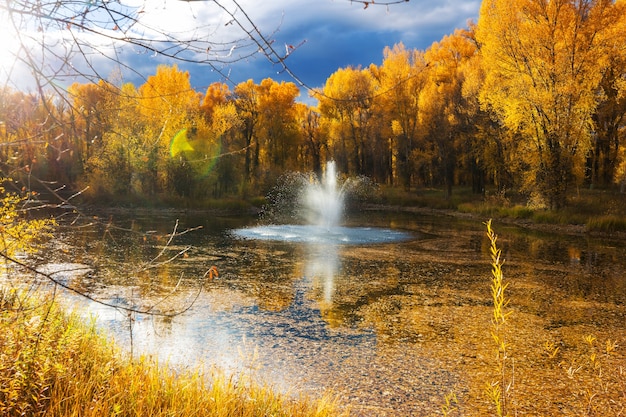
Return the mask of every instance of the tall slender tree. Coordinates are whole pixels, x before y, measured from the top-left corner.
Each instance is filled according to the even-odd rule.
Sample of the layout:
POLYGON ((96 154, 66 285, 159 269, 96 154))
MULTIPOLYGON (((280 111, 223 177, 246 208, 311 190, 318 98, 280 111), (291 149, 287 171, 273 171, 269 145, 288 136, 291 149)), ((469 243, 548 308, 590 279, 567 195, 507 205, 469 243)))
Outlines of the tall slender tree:
POLYGON ((415 168, 412 162, 412 154, 417 145, 418 128, 421 112, 419 99, 426 82, 426 62, 422 52, 417 50, 407 50, 402 43, 384 49, 383 53, 384 58, 382 64, 374 73, 379 83, 382 94, 379 101, 383 102, 383 107, 391 121, 393 142, 389 148, 390 182, 401 184, 410 189, 415 168))

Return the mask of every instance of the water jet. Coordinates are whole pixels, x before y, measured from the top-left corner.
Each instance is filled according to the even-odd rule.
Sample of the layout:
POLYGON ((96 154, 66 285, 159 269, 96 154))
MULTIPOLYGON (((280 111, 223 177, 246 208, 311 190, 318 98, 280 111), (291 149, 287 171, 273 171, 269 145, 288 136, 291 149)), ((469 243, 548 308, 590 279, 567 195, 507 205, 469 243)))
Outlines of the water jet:
MULTIPOLYGON (((344 208, 344 200, 347 181, 339 187, 335 162, 331 161, 326 164, 325 171, 320 179, 313 178, 307 181, 296 194, 303 208, 300 214, 306 224, 274 224, 260 225, 233 230, 232 234, 236 237, 244 239, 339 245, 387 243, 409 240, 414 237, 408 232, 394 229, 371 227, 349 227, 341 225, 344 208)), ((286 204, 297 204, 293 201, 286 204)))

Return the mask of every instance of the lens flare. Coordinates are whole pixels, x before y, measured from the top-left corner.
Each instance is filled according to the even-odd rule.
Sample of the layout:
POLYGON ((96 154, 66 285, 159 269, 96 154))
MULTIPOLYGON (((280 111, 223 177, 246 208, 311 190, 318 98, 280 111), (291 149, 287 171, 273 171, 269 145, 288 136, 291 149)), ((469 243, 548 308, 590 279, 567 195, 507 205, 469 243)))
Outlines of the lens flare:
POLYGON ((171 157, 175 157, 182 152, 190 152, 194 151, 194 149, 189 142, 187 135, 187 128, 183 128, 176 133, 170 142, 170 153, 171 157))
POLYGON ((206 177, 213 169, 216 163, 219 159, 221 151, 221 144, 218 140, 218 142, 211 144, 211 146, 205 146, 206 149, 202 158, 194 162, 197 168, 198 175, 202 177, 206 177))
POLYGON ((171 158, 180 157, 184 157, 185 161, 193 166, 197 176, 201 178, 205 177, 211 172, 220 156, 221 148, 221 141, 208 140, 201 135, 192 132, 190 139, 188 128, 184 128, 175 133, 170 142, 169 151, 171 158))

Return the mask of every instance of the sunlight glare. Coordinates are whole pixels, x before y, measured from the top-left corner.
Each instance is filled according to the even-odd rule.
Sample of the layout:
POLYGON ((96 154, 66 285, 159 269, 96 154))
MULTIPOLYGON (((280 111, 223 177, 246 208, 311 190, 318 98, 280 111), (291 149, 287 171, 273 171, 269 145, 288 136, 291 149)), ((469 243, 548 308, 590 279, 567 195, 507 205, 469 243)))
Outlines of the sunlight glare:
MULTIPOLYGON (((20 48, 20 38, 18 32, 16 34, 14 22, 12 22, 6 10, 0 8, 0 67, 1 69, 0 76, 8 75, 15 62, 17 54, 20 48)), ((1 81, 8 81, 6 80, 0 80, 1 81)))

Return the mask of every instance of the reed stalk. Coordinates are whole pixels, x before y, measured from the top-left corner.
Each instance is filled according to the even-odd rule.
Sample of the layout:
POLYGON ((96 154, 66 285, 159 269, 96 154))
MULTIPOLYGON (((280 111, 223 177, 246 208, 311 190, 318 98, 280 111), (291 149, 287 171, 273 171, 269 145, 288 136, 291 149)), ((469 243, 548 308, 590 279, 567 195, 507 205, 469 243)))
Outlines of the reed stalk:
POLYGON ((506 325, 511 312, 507 309, 509 301, 506 295, 508 284, 504 278, 502 267, 504 263, 501 250, 497 245, 497 236, 492 228, 491 219, 485 223, 487 230, 487 236, 490 242, 491 273, 491 280, 492 312, 490 333, 495 345, 496 378, 488 382, 485 391, 487 397, 495 409, 495 414, 500 417, 509 415, 509 401, 514 382, 514 363, 509 354, 510 347, 506 337, 506 325))

